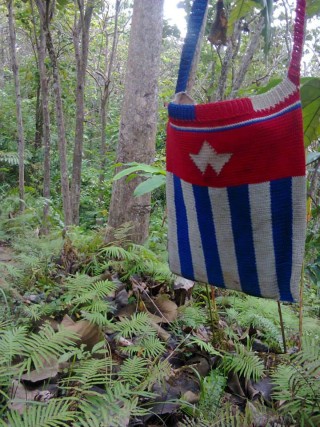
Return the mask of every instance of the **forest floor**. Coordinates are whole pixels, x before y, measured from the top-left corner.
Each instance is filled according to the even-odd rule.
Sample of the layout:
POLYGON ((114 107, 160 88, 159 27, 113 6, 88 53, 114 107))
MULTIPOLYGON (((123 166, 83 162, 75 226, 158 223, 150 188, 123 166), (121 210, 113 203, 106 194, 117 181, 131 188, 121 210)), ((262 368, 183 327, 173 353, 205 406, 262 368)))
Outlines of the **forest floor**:
MULTIPOLYGON (((66 418, 79 420, 86 415, 88 421, 62 425, 81 426, 133 427, 144 426, 191 427, 234 426, 240 427, 299 426, 296 422, 301 405, 310 419, 320 398, 312 391, 318 388, 313 370, 314 360, 309 362, 305 354, 292 390, 290 386, 295 370, 287 370, 300 361, 284 353, 276 302, 216 289, 215 300, 208 286, 173 277, 168 268, 153 252, 141 246, 105 246, 98 233, 87 236, 75 234, 62 240, 60 233, 41 238, 31 237, 9 241, 12 246, 0 241, 0 289, 5 300, 3 336, 18 346, 11 346, 12 355, 3 358, 3 365, 12 364, 12 375, 5 377, 9 400, 3 406, 2 413, 9 426, 29 425, 26 420, 41 410, 43 417, 49 414, 44 404, 54 405, 58 413, 63 402, 74 402, 65 407, 66 418), (17 330, 31 349, 23 354, 28 367, 17 376, 20 339, 17 330), (22 424, 12 424, 12 414, 19 411, 22 424), (287 416, 286 399, 295 409, 287 416), (56 355, 47 358, 46 346, 56 355), (108 409, 96 415, 97 406, 108 409)), ((282 308, 289 354, 298 354, 298 318, 296 306, 284 304, 282 308)), ((318 318, 305 315, 305 333, 313 339, 320 327, 318 318)))

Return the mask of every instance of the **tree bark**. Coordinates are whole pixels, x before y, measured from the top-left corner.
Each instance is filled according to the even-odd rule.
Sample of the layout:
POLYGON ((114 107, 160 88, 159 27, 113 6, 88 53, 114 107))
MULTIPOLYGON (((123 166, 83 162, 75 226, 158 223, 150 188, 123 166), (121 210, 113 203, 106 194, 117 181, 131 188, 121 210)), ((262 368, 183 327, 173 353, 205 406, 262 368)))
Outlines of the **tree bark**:
MULTIPOLYGON (((117 162, 124 163, 132 161, 150 164, 154 158, 157 121, 157 97, 163 18, 163 0, 149 0, 146 8, 146 1, 140 0, 135 0, 134 4, 129 47, 124 99, 121 117, 117 156, 117 162)), ((150 194, 139 197, 134 197, 133 192, 140 179, 133 180, 128 183, 123 179, 114 182, 113 186, 108 223, 110 229, 115 229, 128 222, 132 225, 130 239, 136 243, 142 243, 147 239, 150 214, 150 194)), ((110 237, 111 233, 107 237, 107 241, 110 237)))
POLYGON ((249 67, 251 63, 253 56, 257 49, 259 44, 261 34, 263 30, 264 26, 264 19, 262 16, 258 21, 254 32, 252 35, 251 39, 244 56, 242 62, 240 69, 237 71, 237 75, 234 82, 230 98, 232 99, 237 96, 237 92, 240 88, 242 84, 249 67))
POLYGON ((19 171, 19 186, 20 212, 24 211, 25 205, 24 198, 24 146, 25 148, 24 135, 22 114, 21 99, 20 85, 19 72, 19 68, 16 55, 16 37, 14 20, 13 13, 13 0, 7 0, 8 15, 8 19, 10 39, 10 45, 12 68, 14 79, 15 89, 16 115, 17 121, 18 143, 19 171))
MULTIPOLYGON (((104 175, 106 164, 106 134, 107 114, 111 90, 110 88, 114 62, 116 54, 118 37, 118 20, 120 9, 121 0, 116 0, 113 39, 111 51, 109 60, 109 62, 107 58, 108 42, 108 37, 106 33, 106 37, 105 62, 104 84, 101 97, 100 111, 101 117, 101 145, 100 143, 101 172, 99 176, 99 183, 101 188, 104 181, 104 175)), ((102 194, 101 197, 102 200, 102 194)))
POLYGON ((79 212, 80 202, 81 182, 82 158, 83 147, 84 125, 84 97, 86 70, 88 60, 89 32, 94 6, 93 0, 88 0, 85 8, 83 0, 78 0, 77 2, 80 14, 80 18, 79 22, 75 22, 75 25, 73 37, 75 50, 77 74, 76 101, 76 116, 75 135, 73 161, 73 167, 71 189, 72 219, 74 224, 79 224, 79 212))
POLYGON ((50 126, 49 97, 48 78, 45 64, 46 52, 46 39, 43 26, 41 25, 40 29, 39 52, 38 50, 39 66, 40 84, 41 90, 43 126, 43 138, 44 160, 43 194, 45 200, 43 214, 43 230, 44 234, 48 234, 48 220, 50 205, 50 195, 51 197, 50 188, 51 179, 50 172, 51 163, 50 150, 51 145, 50 126))
POLYGON ((59 144, 58 142, 60 162, 61 186, 64 216, 64 224, 67 226, 72 224, 72 216, 68 173, 67 154, 67 145, 65 128, 60 79, 57 59, 52 39, 50 28, 50 18, 52 14, 52 3, 48 0, 45 5, 41 0, 36 0, 36 2, 39 12, 41 23, 46 40, 46 45, 48 52, 50 58, 53 76, 53 87, 55 95, 56 116, 59 144))

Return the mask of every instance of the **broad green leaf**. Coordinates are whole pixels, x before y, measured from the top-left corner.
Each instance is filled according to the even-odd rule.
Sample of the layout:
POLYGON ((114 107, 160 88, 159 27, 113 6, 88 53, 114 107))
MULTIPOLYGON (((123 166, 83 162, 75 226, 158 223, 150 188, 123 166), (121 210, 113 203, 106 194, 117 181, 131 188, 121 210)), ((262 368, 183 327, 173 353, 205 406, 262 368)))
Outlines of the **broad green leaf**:
POLYGON ((311 78, 306 81, 301 87, 301 96, 303 112, 304 136, 305 146, 308 146, 314 141, 320 137, 320 78, 311 78))
POLYGON ((261 5, 256 2, 257 1, 251 0, 237 0, 233 8, 229 17, 228 24, 228 31, 227 33, 230 38, 232 35, 235 22, 237 21, 249 13, 252 9, 256 8, 261 9, 261 5))
POLYGON ((282 80, 283 79, 277 78, 270 80, 266 86, 260 87, 259 88, 257 91, 257 94, 262 94, 267 92, 273 88, 274 87, 278 85, 282 80))
POLYGON ((145 164, 137 164, 139 165, 129 167, 129 168, 124 169, 118 173, 114 176, 113 180, 118 180, 124 177, 133 173, 139 172, 139 171, 148 173, 153 174, 157 174, 164 175, 165 171, 160 168, 145 164))
POLYGON ((309 18, 320 14, 320 4, 319 0, 307 0, 307 7, 306 12, 307 10, 307 15, 309 18))
POLYGON ((137 186, 134 192, 134 196, 138 197, 150 192, 164 185, 166 181, 166 177, 162 175, 156 175, 152 177, 143 182, 137 186))
POLYGON ((262 15, 264 18, 264 28, 262 33, 264 37, 265 45, 264 49, 265 53, 268 53, 271 44, 272 38, 272 30, 273 8, 273 0, 256 0, 256 2, 260 4, 262 8, 262 15))
POLYGON ((314 162, 319 159, 320 159, 320 153, 318 152, 311 152, 307 154, 307 165, 308 165, 314 162))

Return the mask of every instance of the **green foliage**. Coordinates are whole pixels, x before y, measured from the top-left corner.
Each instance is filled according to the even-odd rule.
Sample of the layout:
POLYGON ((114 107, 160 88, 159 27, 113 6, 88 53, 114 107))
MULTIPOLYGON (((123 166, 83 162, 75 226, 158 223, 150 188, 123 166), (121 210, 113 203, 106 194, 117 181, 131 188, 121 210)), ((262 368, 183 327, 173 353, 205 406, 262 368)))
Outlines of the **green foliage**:
POLYGON ((224 391, 227 383, 226 378, 219 370, 211 370, 210 374, 204 378, 201 382, 201 390, 199 403, 197 407, 201 415, 201 419, 211 423, 215 420, 217 411, 220 405, 220 401, 224 391))
POLYGON ((195 329, 205 324, 206 323, 207 315, 206 309, 198 304, 194 303, 192 304, 186 305, 179 307, 179 312, 178 321, 180 329, 183 326, 189 327, 195 329))
POLYGON ((132 356, 134 357, 129 358, 124 361, 118 374, 120 381, 124 381, 133 386, 138 386, 143 380, 146 376, 148 372, 148 366, 149 362, 148 360, 137 356, 132 356))
POLYGON ((165 185, 166 181, 166 171, 162 168, 145 164, 141 164, 134 162, 124 165, 130 167, 124 169, 115 175, 114 180, 120 179, 126 176, 129 177, 126 179, 130 180, 138 175, 147 178, 147 179, 138 185, 135 190, 134 193, 135 196, 141 196, 165 185))
POLYGON ((144 335, 149 336, 154 334, 156 329, 152 326, 149 315, 146 313, 136 313, 130 318, 125 318, 118 322, 115 328, 123 338, 132 338, 137 335, 144 335))
POLYGON ((319 337, 304 337, 302 351, 292 355, 288 361, 288 365, 280 365, 273 375, 274 389, 273 397, 279 401, 284 401, 280 408, 282 412, 291 416, 299 426, 318 426, 320 422, 320 384, 319 380, 320 370, 320 342, 319 337))
POLYGON ((320 78, 308 78, 310 79, 305 79, 301 87, 301 96, 303 111, 304 134, 305 142, 305 147, 309 146, 312 142, 319 138, 320 134, 320 126, 319 122, 320 116, 320 78))
POLYGON ((264 373, 264 367, 263 363, 256 354, 247 350, 243 345, 239 344, 235 344, 235 352, 226 354, 222 360, 221 367, 227 372, 234 372, 246 379, 252 379, 256 381, 262 377, 264 373))
POLYGON ((13 411, 9 412, 6 416, 8 421, 0 420, 0 426, 5 427, 36 427, 34 426, 43 427, 68 427, 70 422, 75 420, 75 412, 70 410, 70 404, 68 401, 61 399, 50 400, 49 404, 34 404, 30 407, 21 415, 17 412, 13 411))
POLYGON ((233 32, 234 23, 244 17, 255 8, 261 8, 261 4, 260 6, 255 0, 237 0, 232 8, 228 21, 228 35, 231 36, 233 32))

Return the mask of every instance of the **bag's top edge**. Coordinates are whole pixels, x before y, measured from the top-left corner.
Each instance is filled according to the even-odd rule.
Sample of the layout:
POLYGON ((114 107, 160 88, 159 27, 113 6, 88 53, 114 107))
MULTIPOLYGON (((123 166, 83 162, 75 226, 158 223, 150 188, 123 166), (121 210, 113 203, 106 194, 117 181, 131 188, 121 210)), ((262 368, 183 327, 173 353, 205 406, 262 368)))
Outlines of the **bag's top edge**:
POLYGON ((249 114, 268 112, 278 108, 282 108, 287 105, 298 100, 300 96, 299 87, 295 84, 287 77, 279 84, 267 92, 262 94, 249 97, 221 101, 205 104, 182 104, 174 102, 169 103, 168 108, 169 118, 174 120, 191 121, 205 121, 216 118, 220 120, 231 118, 236 118, 240 116, 245 116, 249 114))

